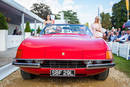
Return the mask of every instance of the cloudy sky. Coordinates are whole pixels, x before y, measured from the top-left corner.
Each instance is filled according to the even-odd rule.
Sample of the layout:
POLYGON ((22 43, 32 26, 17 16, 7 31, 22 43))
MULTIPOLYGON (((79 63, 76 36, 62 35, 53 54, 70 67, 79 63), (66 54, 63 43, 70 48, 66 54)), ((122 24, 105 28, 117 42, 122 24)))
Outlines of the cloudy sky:
POLYGON ((30 10, 33 3, 42 2, 50 6, 51 9, 53 13, 57 13, 62 10, 72 10, 77 12, 79 20, 80 20, 80 23, 85 24, 87 22, 89 22, 89 24, 93 23, 95 16, 99 15, 98 14, 98 7, 100 8, 100 12, 107 12, 111 13, 112 5, 115 3, 119 2, 121 0, 14 0, 25 7, 30 10))

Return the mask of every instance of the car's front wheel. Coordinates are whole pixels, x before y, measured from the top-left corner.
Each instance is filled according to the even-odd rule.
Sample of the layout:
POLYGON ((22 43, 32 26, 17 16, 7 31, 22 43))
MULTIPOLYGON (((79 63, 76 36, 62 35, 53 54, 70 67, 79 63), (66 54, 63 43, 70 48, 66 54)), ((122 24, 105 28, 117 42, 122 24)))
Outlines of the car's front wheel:
POLYGON ((35 78, 33 77, 35 76, 31 74, 23 71, 22 69, 21 71, 21 75, 24 80, 27 80, 35 78))
POLYGON ((95 76, 96 79, 99 80, 106 80, 108 76, 109 72, 109 69, 107 69, 107 70, 95 76))

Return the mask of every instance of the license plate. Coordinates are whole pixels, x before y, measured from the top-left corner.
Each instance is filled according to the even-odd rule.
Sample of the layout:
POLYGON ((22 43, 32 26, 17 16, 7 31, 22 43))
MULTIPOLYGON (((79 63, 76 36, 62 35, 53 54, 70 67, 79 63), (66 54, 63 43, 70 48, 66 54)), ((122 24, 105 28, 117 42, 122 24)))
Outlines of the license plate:
POLYGON ((51 70, 50 72, 50 76, 55 76, 58 77, 56 76, 61 77, 74 77, 75 75, 75 71, 73 70, 51 70))

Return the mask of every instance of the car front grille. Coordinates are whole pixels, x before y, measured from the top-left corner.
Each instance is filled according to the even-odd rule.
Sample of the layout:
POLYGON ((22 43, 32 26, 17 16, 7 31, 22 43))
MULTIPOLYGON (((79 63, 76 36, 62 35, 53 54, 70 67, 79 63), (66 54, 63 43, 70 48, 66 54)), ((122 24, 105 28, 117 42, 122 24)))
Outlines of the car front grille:
POLYGON ((45 63, 41 64, 42 69, 43 68, 85 68, 86 67, 86 63, 85 65, 83 61, 62 61, 56 60, 58 61, 54 61, 50 60, 52 61, 47 60, 45 61, 43 62, 45 63))

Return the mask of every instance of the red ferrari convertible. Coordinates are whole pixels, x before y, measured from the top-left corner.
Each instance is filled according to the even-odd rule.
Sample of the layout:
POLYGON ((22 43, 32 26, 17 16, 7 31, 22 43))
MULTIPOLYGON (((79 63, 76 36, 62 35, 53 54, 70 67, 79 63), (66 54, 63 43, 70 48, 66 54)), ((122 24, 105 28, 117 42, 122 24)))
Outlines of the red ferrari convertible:
POLYGON ((16 57, 13 62, 13 65, 19 66, 20 68, 23 79, 30 79, 34 77, 34 75, 48 76, 55 77, 79 77, 94 76, 96 79, 101 80, 105 80, 108 76, 109 72, 109 68, 113 67, 115 64, 111 61, 113 61, 113 57, 111 51, 109 47, 103 39, 99 38, 94 38, 93 35, 90 30, 86 26, 82 25, 62 24, 54 24, 52 25, 47 25, 41 32, 39 36, 36 36, 30 37, 24 40, 19 47, 17 51, 16 57))

